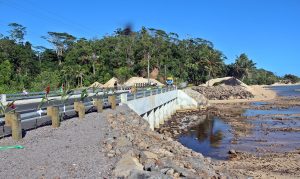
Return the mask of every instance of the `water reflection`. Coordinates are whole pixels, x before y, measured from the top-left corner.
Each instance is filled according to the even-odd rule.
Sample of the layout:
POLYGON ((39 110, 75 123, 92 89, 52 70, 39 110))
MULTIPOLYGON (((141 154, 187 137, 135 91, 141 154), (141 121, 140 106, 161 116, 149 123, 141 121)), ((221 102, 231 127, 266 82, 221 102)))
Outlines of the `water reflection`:
POLYGON ((210 115, 207 115, 205 120, 201 123, 191 128, 190 129, 187 133, 182 134, 179 138, 179 142, 180 142, 187 147, 192 149, 195 151, 200 152, 205 155, 208 156, 219 159, 224 159, 227 157, 227 153, 230 142, 230 140, 232 136, 229 132, 230 126, 228 125, 218 118, 210 115))
POLYGON ((215 147, 216 148, 220 146, 223 135, 222 130, 218 129, 215 129, 214 125, 216 122, 216 120, 207 115, 206 120, 198 125, 192 128, 192 130, 195 130, 196 132, 197 139, 201 142, 203 142, 207 140, 209 141, 211 147, 215 147))

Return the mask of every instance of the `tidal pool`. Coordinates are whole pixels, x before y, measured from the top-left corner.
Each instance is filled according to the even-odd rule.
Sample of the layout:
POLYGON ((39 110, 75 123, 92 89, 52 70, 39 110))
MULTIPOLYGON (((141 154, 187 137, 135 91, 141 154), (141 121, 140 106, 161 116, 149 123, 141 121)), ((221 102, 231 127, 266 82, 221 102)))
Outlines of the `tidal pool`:
MULTIPOLYGON (((235 126, 231 126, 230 119, 226 122, 218 117, 208 114, 205 120, 199 124, 190 128, 187 132, 182 133, 178 138, 178 141, 187 147, 206 156, 220 160, 226 160, 228 157, 228 152, 230 149, 234 149, 238 151, 250 152, 261 156, 265 152, 286 152, 294 150, 300 147, 300 117, 287 117, 283 120, 268 118, 262 118, 258 117, 254 119, 241 119, 237 121, 241 124, 251 126, 249 130, 244 130, 235 126), (233 135, 237 129, 241 135, 237 137, 233 135)), ((300 108, 291 107, 283 110, 277 110, 273 109, 269 110, 256 110, 250 109, 245 111, 242 116, 264 115, 277 114, 293 114, 300 113, 300 108)))
POLYGON ((231 140, 233 136, 230 132, 231 127, 218 118, 213 116, 207 115, 207 118, 201 123, 195 126, 191 127, 189 131, 185 133, 181 134, 181 135, 178 139, 180 143, 189 148, 193 149, 194 151, 202 153, 204 156, 208 156, 217 159, 227 159, 227 153, 229 149, 230 145, 229 145, 231 140))

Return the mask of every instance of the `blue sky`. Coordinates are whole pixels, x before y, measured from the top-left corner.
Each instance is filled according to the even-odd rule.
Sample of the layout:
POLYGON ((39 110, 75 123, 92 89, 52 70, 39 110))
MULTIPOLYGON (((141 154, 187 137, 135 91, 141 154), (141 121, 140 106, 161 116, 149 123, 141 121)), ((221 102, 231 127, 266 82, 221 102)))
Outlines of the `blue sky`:
POLYGON ((35 45, 41 45, 50 46, 40 37, 50 31, 67 32, 78 37, 82 37, 91 38, 96 37, 100 38, 104 35, 113 33, 115 29, 131 24, 135 30, 139 30, 143 26, 156 28, 164 30, 168 32, 174 32, 179 34, 180 38, 199 37, 212 41, 217 49, 221 50, 228 58, 225 62, 229 63, 233 62, 236 56, 243 52, 256 62, 258 66, 274 72, 278 75, 283 75, 287 73, 291 73, 300 76, 300 0, 180 0, 126 0, 128 1, 120 0, 84 0, 86 1, 75 0, 0 0, 0 33, 4 33, 8 30, 7 24, 11 22, 17 22, 27 27, 27 34, 26 39, 35 45))

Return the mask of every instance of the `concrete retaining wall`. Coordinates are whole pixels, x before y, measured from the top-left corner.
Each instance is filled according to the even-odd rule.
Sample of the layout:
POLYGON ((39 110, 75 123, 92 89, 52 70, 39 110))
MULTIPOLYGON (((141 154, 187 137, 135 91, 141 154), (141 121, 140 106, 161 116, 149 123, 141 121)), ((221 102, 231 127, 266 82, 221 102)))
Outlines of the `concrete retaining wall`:
POLYGON ((184 92, 180 90, 178 90, 177 95, 177 109, 195 109, 199 107, 198 104, 198 102, 194 99, 192 98, 184 92))
POLYGON ((150 125, 151 129, 157 128, 171 117, 177 110, 182 109, 195 109, 199 107, 197 101, 189 96, 184 92, 180 90, 169 91, 164 93, 153 95, 129 101, 127 101, 127 94, 121 94, 121 101, 126 104, 134 111, 139 115, 143 117, 150 125))

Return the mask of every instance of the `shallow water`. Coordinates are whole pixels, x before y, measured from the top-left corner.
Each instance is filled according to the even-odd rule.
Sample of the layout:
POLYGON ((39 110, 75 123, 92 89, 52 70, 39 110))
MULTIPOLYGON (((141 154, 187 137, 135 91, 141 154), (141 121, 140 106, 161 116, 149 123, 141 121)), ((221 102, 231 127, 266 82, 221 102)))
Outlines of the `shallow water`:
MULTIPOLYGON (((181 134, 177 140, 185 146, 206 156, 216 159, 226 160, 228 156, 227 152, 231 149, 242 151, 250 152, 261 155, 265 152, 286 152, 294 150, 300 147, 300 117, 290 116, 284 116, 283 120, 272 119, 272 115, 279 114, 291 115, 292 114, 300 114, 300 107, 292 107, 285 109, 278 109, 262 110, 248 109, 241 113, 242 116, 258 116, 258 118, 252 119, 244 119, 243 122, 247 125, 253 126, 250 131, 245 131, 243 136, 238 137, 237 143, 231 143, 234 138, 232 131, 236 130, 236 129, 219 118, 214 116, 208 115, 206 120, 198 125, 191 127, 189 131, 181 134), (268 117, 261 118, 259 117, 264 115, 268 115, 268 117)), ((300 86, 289 86, 287 87, 272 87, 279 95, 286 96, 300 96, 300 92, 294 90, 300 88, 300 86)), ((255 102, 250 105, 257 106, 261 106, 269 104, 265 102, 255 102)))
POLYGON ((300 113, 300 107, 292 107, 290 108, 284 109, 274 108, 276 109, 263 110, 257 109, 259 110, 255 109, 246 109, 245 113, 241 115, 246 116, 252 116, 263 115, 267 115, 284 114, 295 114, 300 113))
POLYGON ((271 89, 275 91, 276 91, 279 96, 295 96, 299 97, 300 95, 300 90, 299 92, 300 86, 300 85, 296 85, 292 86, 280 86, 266 87, 271 89))
POLYGON ((203 154, 203 155, 218 159, 227 159, 227 152, 229 149, 228 143, 229 144, 233 136, 229 131, 231 127, 218 118, 214 117, 208 115, 206 120, 196 126, 192 127, 188 132, 183 134, 178 138, 179 142, 185 146, 203 154))

